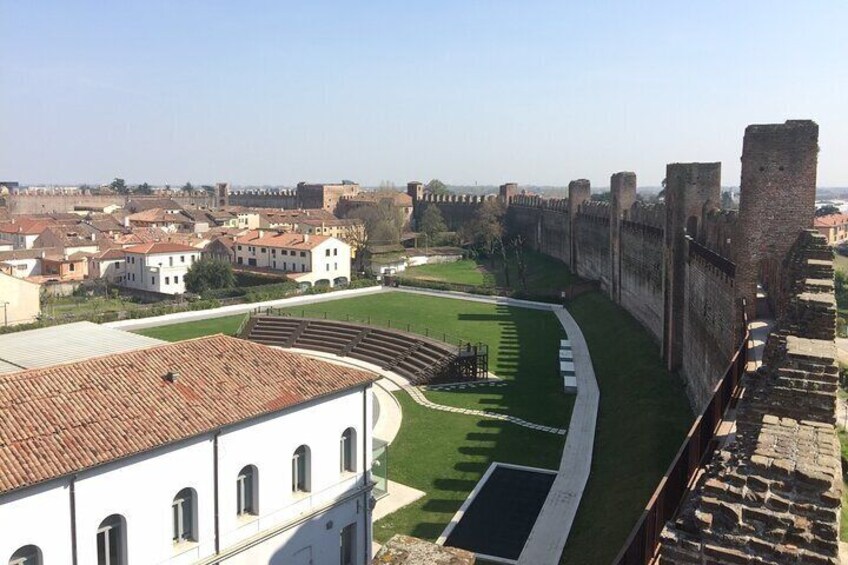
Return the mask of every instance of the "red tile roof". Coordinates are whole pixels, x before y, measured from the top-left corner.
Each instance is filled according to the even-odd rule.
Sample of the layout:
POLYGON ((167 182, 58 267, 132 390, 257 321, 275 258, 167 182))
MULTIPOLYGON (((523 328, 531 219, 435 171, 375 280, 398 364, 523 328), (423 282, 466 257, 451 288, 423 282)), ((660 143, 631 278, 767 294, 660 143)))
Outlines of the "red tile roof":
POLYGON ((338 391, 364 385, 374 380, 374 375, 227 336, 219 335, 0 376, 0 411, 4 419, 0 431, 0 494, 110 462, 281 410, 338 391), (164 378, 169 371, 179 371, 173 383, 164 378))
POLYGON ((35 235, 42 233, 48 226, 56 224, 52 221, 47 221, 23 219, 13 219, 12 221, 0 224, 0 233, 35 235))
POLYGON ((814 227, 832 227, 847 224, 848 222, 848 214, 832 214, 826 216, 816 217, 814 221, 814 227))
POLYGON ((277 248, 310 250, 330 238, 328 236, 316 235, 310 235, 306 236, 302 234, 290 233, 251 231, 237 238, 235 243, 277 248))
POLYGON ((149 255, 150 254, 188 252, 199 252, 202 250, 190 246, 176 243, 162 242, 155 242, 153 243, 149 243, 127 247, 124 251, 128 253, 149 255))

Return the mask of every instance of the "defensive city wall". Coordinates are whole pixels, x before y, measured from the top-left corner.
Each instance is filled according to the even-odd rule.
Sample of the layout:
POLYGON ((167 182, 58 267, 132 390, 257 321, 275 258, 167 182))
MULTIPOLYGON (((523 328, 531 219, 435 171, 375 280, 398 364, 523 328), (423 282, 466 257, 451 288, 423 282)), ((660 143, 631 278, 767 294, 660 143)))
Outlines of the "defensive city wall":
MULTIPOLYGON (((834 430, 838 368, 835 362, 835 308, 832 255, 823 239, 813 229, 819 126, 807 120, 746 127, 743 144, 740 210, 721 210, 721 163, 670 163, 667 168, 664 202, 650 205, 637 200, 636 174, 622 171, 611 176, 609 202, 592 201, 589 180, 571 181, 567 199, 558 200, 518 194, 515 185, 502 185, 498 198, 506 205, 506 228, 513 234, 520 234, 529 247, 566 262, 578 276, 599 282, 600 288, 644 325, 659 344, 667 366, 683 380, 695 415, 703 413, 740 344, 744 317, 777 319, 776 332, 769 337, 762 369, 744 381, 736 432, 712 459, 673 523, 652 525, 654 531, 663 530, 662 561, 672 563, 837 563, 841 480, 838 441, 834 430)), ((422 198, 418 183, 409 183, 408 192, 415 200, 416 216, 427 203, 438 205, 450 226, 461 224, 481 205, 481 200, 422 198)))

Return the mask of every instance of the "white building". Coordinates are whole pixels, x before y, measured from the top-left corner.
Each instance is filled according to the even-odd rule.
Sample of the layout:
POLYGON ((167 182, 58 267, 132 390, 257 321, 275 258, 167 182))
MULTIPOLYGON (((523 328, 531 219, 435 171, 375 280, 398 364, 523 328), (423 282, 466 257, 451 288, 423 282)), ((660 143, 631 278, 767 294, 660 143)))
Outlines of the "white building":
POLYGON ((202 250, 186 245, 172 243, 156 242, 128 247, 124 251, 126 256, 123 280, 123 286, 151 292, 166 294, 181 294, 185 292, 184 278, 192 264, 200 259, 202 250))
POLYGON ((5 411, 4 440, 0 445, 0 524, 0 561, 20 565, 84 564, 88 565, 205 564, 321 564, 366 565, 370 560, 372 374, 221 335, 11 374, 0 381, 0 407, 5 411))
POLYGON ((334 286, 348 283, 350 278, 351 246, 337 238, 318 235, 273 232, 258 230, 249 232, 235 239, 235 259, 237 265, 285 272, 289 278, 306 286, 323 285, 334 286))

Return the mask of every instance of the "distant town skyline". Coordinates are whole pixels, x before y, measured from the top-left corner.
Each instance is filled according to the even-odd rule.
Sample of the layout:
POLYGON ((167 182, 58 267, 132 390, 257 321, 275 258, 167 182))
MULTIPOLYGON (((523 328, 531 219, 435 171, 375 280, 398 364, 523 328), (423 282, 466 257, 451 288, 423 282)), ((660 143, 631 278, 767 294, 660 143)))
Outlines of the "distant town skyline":
POLYGON ((820 124, 819 187, 848 187, 848 64, 848 43, 844 39, 848 10, 844 2, 713 2, 700 5, 656 2, 646 5, 610 2, 566 6, 549 2, 505 3, 276 3, 250 2, 236 4, 147 2, 128 6, 75 2, 16 3, 0 0, 7 32, 0 58, 0 178, 31 184, 105 183, 117 175, 132 183, 184 185, 227 181, 244 185, 294 185, 299 181, 337 181, 347 177, 366 186, 438 178, 450 185, 493 185, 513 181, 524 185, 565 186, 571 179, 588 178, 596 187, 607 187, 612 172, 635 170, 640 186, 659 186, 669 162, 722 161, 722 185, 738 186, 742 135, 746 125, 809 118, 820 124))

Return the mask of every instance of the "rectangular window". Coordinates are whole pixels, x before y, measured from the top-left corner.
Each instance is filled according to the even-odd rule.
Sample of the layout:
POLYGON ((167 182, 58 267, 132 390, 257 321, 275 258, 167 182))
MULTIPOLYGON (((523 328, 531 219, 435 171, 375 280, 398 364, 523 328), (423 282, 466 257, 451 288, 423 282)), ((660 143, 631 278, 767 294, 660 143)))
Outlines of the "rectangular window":
POLYGON ((335 248, 333 250, 333 255, 336 256, 338 255, 338 250, 339 249, 335 248))
POLYGON ((334 264, 334 270, 338 270, 338 266, 337 265, 339 264, 335 263, 334 264))
POLYGON ((165 285, 169 285, 170 283, 170 277, 166 276, 165 279, 165 285))
POLYGON ((300 252, 300 257, 305 257, 306 255, 307 254, 303 251, 300 252))
POLYGON ((288 250, 283 249, 281 252, 282 255, 288 255, 288 250))
POLYGON ((328 257, 331 255, 331 252, 329 248, 325 250, 325 256, 328 257))
POLYGON ((174 260, 173 256, 169 256, 169 266, 173 267, 174 260))
MULTIPOLYGON (((181 262, 184 263, 185 263, 185 257, 183 254, 180 258, 181 262)), ((241 249, 240 246, 239 249, 241 249)))
POLYGON ((242 246, 240 245, 238 245, 237 248, 240 252, 242 250, 242 246))
POLYGON ((326 271, 330 272, 330 265, 328 262, 326 265, 326 271))
POLYGON ((261 249, 261 253, 266 253, 267 251, 265 247, 262 247, 261 249))
POLYGON ((76 271, 75 270, 75 265, 74 263, 70 263, 69 266, 69 270, 72 272, 76 271))
POLYGON ((237 257, 237 264, 243 264, 243 258, 241 257, 237 257))
POLYGON ((179 284, 179 278, 178 276, 174 276, 174 284, 179 284))
POLYGON ((353 523, 346 526, 341 530, 340 537, 340 565, 354 565, 356 561, 355 557, 356 553, 356 523, 353 523))
POLYGON ((301 266, 301 272, 306 272, 306 266, 307 265, 303 264, 301 266))

